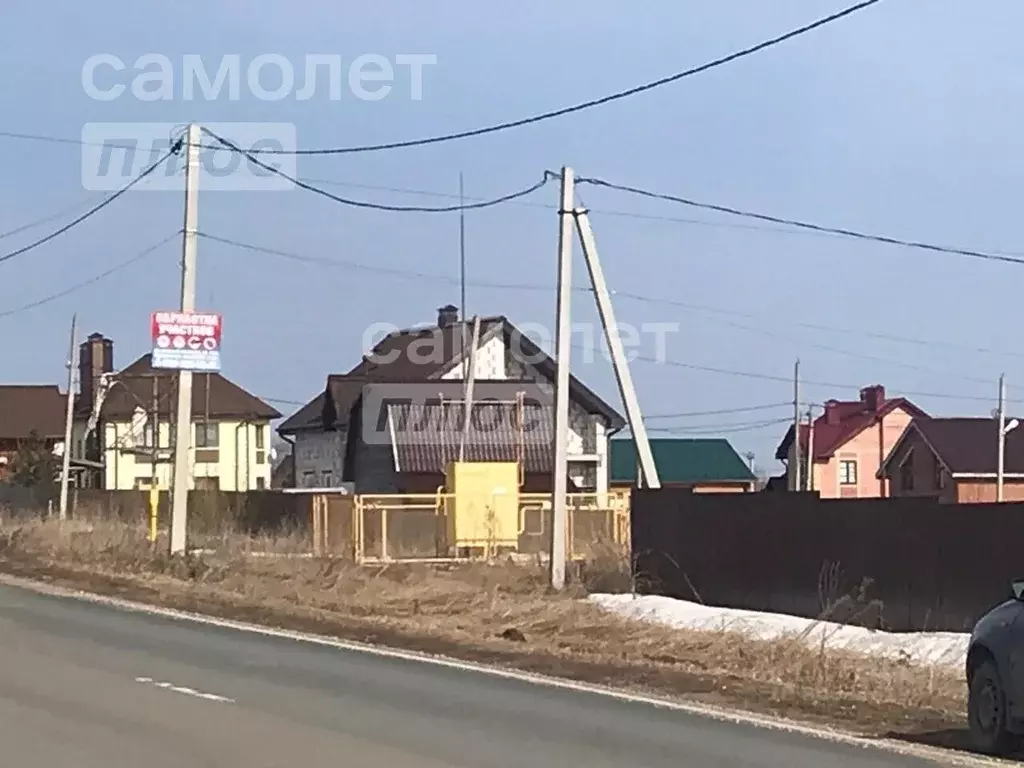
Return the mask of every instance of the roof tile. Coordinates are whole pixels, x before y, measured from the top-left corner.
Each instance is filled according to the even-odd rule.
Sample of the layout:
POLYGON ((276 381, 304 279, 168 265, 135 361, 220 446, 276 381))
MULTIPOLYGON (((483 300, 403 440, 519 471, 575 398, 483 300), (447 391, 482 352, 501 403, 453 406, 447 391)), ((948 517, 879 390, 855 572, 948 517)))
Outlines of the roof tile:
POLYGON ((24 439, 30 437, 33 432, 40 438, 60 438, 64 435, 67 401, 56 385, 0 385, 0 439, 24 439))
MULTIPOLYGON (((465 448, 465 460, 479 462, 514 462, 522 460, 525 472, 551 472, 553 467, 553 410, 548 406, 528 407, 528 411, 521 420, 530 427, 524 430, 519 428, 520 418, 517 405, 505 403, 487 403, 474 406, 465 448)), ((393 445, 399 470, 403 472, 428 473, 443 473, 448 463, 457 458, 462 434, 461 426, 463 410, 461 402, 440 404, 398 404, 389 406, 393 445)))
MULTIPOLYGON (((153 379, 157 378, 158 415, 169 417, 175 407, 176 371, 152 368, 151 355, 146 354, 114 376, 119 383, 111 387, 103 404, 102 414, 105 419, 129 419, 138 407, 151 411, 153 396, 153 379)), ((212 419, 247 418, 272 420, 281 417, 280 412, 218 373, 197 373, 193 376, 192 399, 192 414, 194 418, 208 415, 212 419)))
MULTIPOLYGON (((693 484, 703 482, 753 482, 755 478, 749 467, 725 438, 697 439, 671 438, 658 438, 649 440, 661 483, 693 484)), ((613 482, 635 482, 638 474, 637 457, 634 439, 612 439, 610 452, 611 478, 613 482)))

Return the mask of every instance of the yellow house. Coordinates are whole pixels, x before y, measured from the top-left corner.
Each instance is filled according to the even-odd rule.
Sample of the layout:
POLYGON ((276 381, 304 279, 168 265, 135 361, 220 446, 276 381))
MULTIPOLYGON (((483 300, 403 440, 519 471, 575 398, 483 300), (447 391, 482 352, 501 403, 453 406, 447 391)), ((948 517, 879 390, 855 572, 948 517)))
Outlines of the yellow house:
MULTIPOLYGON (((94 471, 85 485, 112 490, 148 489, 155 483, 160 490, 171 488, 177 377, 175 372, 153 368, 148 353, 118 373, 113 372, 113 342, 95 333, 80 346, 80 392, 73 433, 73 456, 97 462, 103 467, 94 471)), ((191 436, 189 442, 190 488, 205 490, 244 491, 270 488, 271 468, 271 422, 282 414, 218 373, 195 373, 193 379, 191 436)))

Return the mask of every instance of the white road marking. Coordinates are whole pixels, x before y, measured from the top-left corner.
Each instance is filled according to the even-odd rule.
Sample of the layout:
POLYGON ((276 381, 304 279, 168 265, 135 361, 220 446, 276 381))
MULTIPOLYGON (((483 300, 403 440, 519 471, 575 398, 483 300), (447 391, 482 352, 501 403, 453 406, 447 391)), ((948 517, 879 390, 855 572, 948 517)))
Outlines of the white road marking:
POLYGON ((553 688, 601 696, 626 702, 642 704, 730 723, 786 732, 847 745, 923 758, 943 764, 971 768, 987 768, 1019 766, 1016 762, 978 756, 953 750, 914 744, 892 739, 866 737, 841 730, 701 703, 673 700, 554 677, 443 657, 341 640, 324 636, 268 627, 145 604, 0 574, 0 583, 43 594, 86 602, 126 611, 322 646, 381 657, 417 662, 553 688))
POLYGON ((137 677, 134 681, 143 684, 151 685, 157 688, 206 700, 224 703, 236 703, 233 699, 209 693, 198 691, 192 688, 174 685, 173 683, 155 680, 147 677, 137 677))

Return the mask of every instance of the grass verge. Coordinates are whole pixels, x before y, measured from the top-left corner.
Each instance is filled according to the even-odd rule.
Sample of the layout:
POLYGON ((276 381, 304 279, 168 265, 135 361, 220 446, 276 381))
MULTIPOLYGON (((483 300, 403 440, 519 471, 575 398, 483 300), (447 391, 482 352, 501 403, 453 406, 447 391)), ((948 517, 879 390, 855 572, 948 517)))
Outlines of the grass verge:
POLYGON ((591 579, 606 585, 615 578, 614 565, 588 567, 573 588, 557 595, 547 591, 544 572, 534 565, 464 565, 447 568, 395 564, 366 569, 340 560, 252 557, 250 551, 301 552, 302 542, 287 538, 258 542, 229 534, 218 539, 214 553, 173 559, 151 548, 142 529, 118 523, 96 523, 86 529, 41 522, 5 523, 0 530, 0 572, 171 608, 479 662, 842 727, 871 735, 908 736, 962 728, 966 693, 961 671, 807 646, 796 638, 760 642, 731 632, 684 631, 618 618, 582 600, 591 579))

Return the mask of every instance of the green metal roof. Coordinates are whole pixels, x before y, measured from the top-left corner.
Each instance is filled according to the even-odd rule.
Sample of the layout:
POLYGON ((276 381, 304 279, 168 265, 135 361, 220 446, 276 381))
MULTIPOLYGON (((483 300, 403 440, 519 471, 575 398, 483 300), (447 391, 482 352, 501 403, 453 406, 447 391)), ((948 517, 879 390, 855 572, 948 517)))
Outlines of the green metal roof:
MULTIPOLYGON (((736 452, 727 439, 689 439, 658 438, 649 440, 661 483, 689 484, 704 482, 753 482, 755 478, 748 465, 736 452)), ((638 462, 633 438, 610 440, 610 454, 611 482, 636 482, 638 470, 638 462)))

